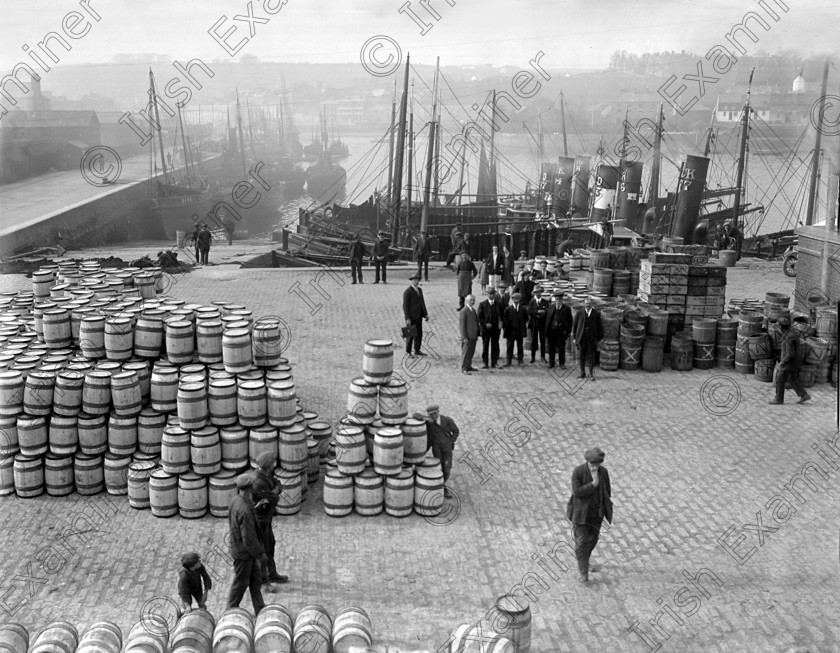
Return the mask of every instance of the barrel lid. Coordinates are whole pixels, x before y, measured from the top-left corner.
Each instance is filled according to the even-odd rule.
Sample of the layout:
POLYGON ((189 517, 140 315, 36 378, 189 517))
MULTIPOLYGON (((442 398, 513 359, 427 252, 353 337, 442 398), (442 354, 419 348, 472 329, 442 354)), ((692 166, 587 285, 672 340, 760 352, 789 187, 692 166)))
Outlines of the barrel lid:
POLYGON ((377 435, 385 437, 391 437, 402 436, 402 432, 401 429, 394 427, 382 427, 377 430, 377 435))
MULTIPOLYGON (((239 337, 248 336, 249 332, 246 328, 242 328, 239 326, 239 322, 234 322, 229 324, 229 328, 225 329, 224 336, 231 337, 239 337), (232 326, 236 324, 236 327, 232 326)), ((244 324, 241 326, 245 326, 244 324)))
POLYGON ((187 392, 191 392, 204 391, 205 387, 203 383, 188 382, 188 383, 179 383, 179 389, 187 392))
POLYGON ((267 330, 278 330, 280 325, 278 321, 267 321, 264 317, 261 321, 256 322, 253 327, 254 331, 267 330))
POLYGON ((170 319, 165 322, 167 327, 177 329, 182 329, 191 327, 192 323, 189 321, 177 319, 170 319))
POLYGON ((179 435, 179 436, 188 434, 189 432, 177 425, 171 424, 167 424, 162 431, 166 434, 173 435, 179 435))
POLYGON ((523 596, 510 594, 506 594, 497 598, 495 606, 504 611, 517 613, 529 611, 529 602, 527 598, 523 596))
POLYGON ((194 436, 204 437, 218 434, 218 430, 216 427, 208 425, 195 430, 191 431, 191 435, 194 436))
POLYGON ((237 383, 235 379, 231 377, 212 377, 209 382, 210 387, 226 387, 235 386, 237 383))
POLYGON ((401 388, 406 386, 406 382, 399 378, 392 376, 388 381, 385 387, 392 388, 401 388))
POLYGON ((294 389, 295 385, 294 381, 290 380, 277 380, 273 381, 269 384, 269 388, 274 389, 294 389))
POLYGON ((58 379, 73 380, 77 381, 84 379, 84 375, 81 371, 74 369, 63 369, 58 375, 58 379))
POLYGON ((268 433, 275 433, 278 431, 274 427, 269 424, 263 424, 263 425, 251 428, 250 430, 251 432, 268 433))
POLYGON ((99 369, 96 369, 85 372, 85 378, 94 378, 103 379, 107 378, 110 379, 111 374, 107 371, 99 369))
POLYGON ((265 383, 263 380, 255 379, 249 379, 240 382, 240 386, 245 389, 252 390, 257 390, 265 388, 265 383))
POLYGON ((204 373, 206 369, 204 365, 200 364, 188 364, 181 366, 180 371, 184 374, 191 374, 204 373))
POLYGON ((44 369, 40 369, 30 373, 28 376, 27 381, 31 378, 50 380, 51 379, 55 379, 56 374, 50 371, 45 371, 44 369))
POLYGON ((151 477, 158 479, 166 479, 173 478, 177 475, 170 474, 162 469, 158 469, 151 473, 151 477))
POLYGON ((129 361, 122 364, 123 370, 148 370, 148 363, 144 361, 129 361))
POLYGON ((377 388, 376 384, 371 384, 367 383, 363 377, 356 377, 351 382, 351 386, 356 385, 354 386, 359 386, 369 388, 377 388))
POLYGON ((220 320, 214 319, 206 319, 200 321, 197 325, 197 329, 202 330, 213 329, 217 329, 222 328, 223 324, 220 320))
POLYGON ((332 428, 329 423, 322 421, 314 421, 308 426, 312 430, 328 430, 332 428))
POLYGON ((53 308, 55 309, 50 309, 45 311, 45 315, 66 315, 68 311, 67 310, 66 308, 53 308))
POLYGON ((425 425, 425 421, 421 420, 411 417, 410 417, 405 420, 404 425, 412 426, 416 426, 425 425))
POLYGON ((233 470, 223 469, 211 476, 211 480, 215 478, 218 479, 229 479, 233 478, 237 476, 237 472, 233 470))

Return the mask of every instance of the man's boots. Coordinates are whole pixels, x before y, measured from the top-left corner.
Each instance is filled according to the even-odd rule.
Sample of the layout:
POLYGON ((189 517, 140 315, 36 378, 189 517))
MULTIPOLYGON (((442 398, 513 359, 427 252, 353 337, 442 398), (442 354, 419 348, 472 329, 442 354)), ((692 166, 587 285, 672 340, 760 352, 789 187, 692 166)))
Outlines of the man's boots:
POLYGON ((589 581, 588 575, 589 569, 589 561, 578 560, 579 572, 579 582, 584 583, 588 583, 589 581))

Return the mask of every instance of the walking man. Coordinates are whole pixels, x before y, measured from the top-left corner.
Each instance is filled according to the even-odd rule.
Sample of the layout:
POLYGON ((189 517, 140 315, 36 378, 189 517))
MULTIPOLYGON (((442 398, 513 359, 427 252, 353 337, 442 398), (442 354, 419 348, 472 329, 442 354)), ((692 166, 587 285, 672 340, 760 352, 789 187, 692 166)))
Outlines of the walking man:
POLYGON ((772 405, 779 405, 784 404, 785 384, 789 382, 799 398, 798 403, 804 403, 812 398, 798 381, 798 371, 804 359, 804 348, 797 331, 791 328, 791 322, 789 316, 783 315, 777 319, 777 323, 781 329, 781 352, 778 372, 776 378, 776 386, 775 397, 768 403, 772 405))
POLYGON ((428 283, 428 268, 431 255, 431 243, 427 236, 426 231, 421 231, 420 235, 415 244, 414 248, 414 252, 418 267, 417 274, 424 277, 428 283))
POLYGON ((376 242, 373 249, 373 257, 375 265, 375 279, 374 284, 380 283, 380 272, 383 285, 387 283, 387 257, 389 249, 389 244, 386 238, 387 234, 380 231, 376 242))
POLYGON ((183 555, 181 559, 182 566, 179 570, 178 589, 179 598, 181 603, 179 614, 192 611, 192 602, 194 598, 198 608, 206 611, 206 601, 212 586, 212 581, 201 561, 200 557, 197 553, 192 552, 183 555))
POLYGON ((260 563, 267 562, 265 553, 258 529, 252 494, 253 477, 251 473, 240 474, 236 479, 238 494, 231 499, 229 506, 229 520, 230 554, 234 561, 234 577, 229 591, 226 609, 238 607, 247 588, 249 592, 256 616, 265 605, 261 592, 262 578, 260 563))
POLYGON ((462 353, 461 370, 463 374, 469 374, 473 371, 477 371, 472 365, 472 361, 474 356, 476 345, 480 330, 479 325, 479 318, 475 308, 475 296, 471 294, 466 297, 466 306, 461 312, 459 318, 459 328, 462 346, 462 353))
POLYGON ((487 291, 488 298, 480 303, 478 313, 480 332, 483 344, 482 353, 483 369, 488 369, 488 360, 493 369, 498 368, 500 328, 502 317, 501 305, 497 295, 496 289, 490 286, 487 291))
POLYGON ((511 367, 514 351, 514 345, 516 345, 518 365, 522 365, 524 359, 523 348, 523 344, 528 318, 527 309, 520 303, 521 297, 520 293, 516 292, 511 295, 511 302, 504 311, 504 324, 505 336, 507 343, 507 361, 504 367, 511 367))
MULTIPOLYGON (((589 580, 590 558, 599 538, 601 526, 604 518, 611 524, 613 512, 609 472, 602 466, 605 455, 601 449, 595 447, 586 451, 584 455, 586 462, 573 470, 571 482, 572 493, 567 506, 567 518, 573 523, 576 555, 580 574, 579 581, 587 584, 589 580)), ((599 571, 599 566, 592 565, 591 571, 595 572, 599 571)))
POLYGON ((276 564, 274 555, 276 542, 273 530, 272 522, 282 491, 282 487, 273 476, 276 461, 273 452, 263 452, 257 458, 258 471, 252 485, 252 495, 257 502, 255 508, 257 526, 262 535, 262 541, 267 559, 265 564, 261 569, 264 585, 270 582, 283 583, 288 582, 288 577, 277 573, 276 564))
POLYGON ((566 341, 572 328, 572 316, 571 309, 563 303, 564 292, 558 289, 553 292, 554 304, 547 309, 545 320, 547 345, 548 343, 549 361, 548 369, 554 369, 556 354, 560 369, 565 369, 565 353, 566 341))
POLYGON ((546 363, 545 354, 545 328, 546 312, 549 307, 548 300, 543 297, 543 292, 540 286, 534 287, 534 297, 530 302, 527 309, 530 318, 531 338, 531 363, 535 363, 535 353, 539 347, 541 361, 546 363))
POLYGON ((358 275, 358 283, 363 285, 363 277, 362 268, 363 262, 367 254, 366 249, 358 234, 351 241, 349 252, 349 259, 352 277, 352 284, 356 284, 358 275))
POLYGON ((406 323, 406 327, 414 327, 416 331, 414 335, 406 338, 406 353, 412 357, 412 346, 414 347, 414 356, 427 356, 421 351, 422 335, 422 324, 424 319, 428 322, 428 315, 422 290, 419 286, 420 278, 418 273, 409 278, 411 284, 405 291, 403 297, 403 310, 406 323))
POLYGON ((575 342, 578 347, 578 353, 580 368, 580 374, 578 378, 586 378, 584 366, 588 364, 589 378, 594 381, 593 369, 598 343, 603 338, 600 314, 592 306, 592 299, 588 297, 584 300, 584 309, 577 312, 574 317, 573 330, 575 342))
POLYGON ((452 419, 439 413, 439 406, 431 405, 427 407, 426 416, 415 414, 415 418, 425 419, 427 427, 427 450, 431 449, 434 456, 440 460, 442 470, 444 478, 444 494, 445 498, 451 498, 452 494, 446 486, 450 475, 452 463, 454 446, 459 434, 459 429, 452 419))
POLYGON ((207 265, 212 235, 208 226, 209 225, 204 224, 198 236, 198 242, 199 252, 201 260, 200 261, 203 265, 207 265))

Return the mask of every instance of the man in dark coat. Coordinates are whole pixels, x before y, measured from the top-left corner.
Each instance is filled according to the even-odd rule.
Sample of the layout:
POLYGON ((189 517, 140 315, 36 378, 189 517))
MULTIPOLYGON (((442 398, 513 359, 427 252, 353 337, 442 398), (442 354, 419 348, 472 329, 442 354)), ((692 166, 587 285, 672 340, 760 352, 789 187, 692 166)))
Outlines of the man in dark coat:
POLYGON ((374 245, 373 252, 373 256, 375 267, 375 279, 374 284, 380 283, 380 270, 381 272, 381 279, 383 284, 387 284, 387 257, 389 249, 389 243, 387 239, 387 234, 383 232, 379 232, 377 240, 374 245))
POLYGON ((200 263, 201 255, 200 251, 199 238, 201 231, 202 227, 202 223, 196 223, 194 229, 191 233, 187 239, 187 242, 191 242, 193 244, 195 252, 195 263, 198 264, 200 263))
POLYGON ((275 456, 270 452, 263 452, 257 458, 258 470, 252 486, 252 496, 256 501, 255 510, 257 525, 260 530, 267 559, 266 564, 262 571, 262 575, 264 583, 274 582, 279 583, 286 583, 289 577, 278 574, 274 557, 276 540, 273 531, 272 521, 283 489, 273 476, 275 465, 275 456))
POLYGON ((466 297, 466 307, 462 309, 459 318, 459 331, 461 339, 462 349, 461 371, 465 374, 469 374, 473 371, 477 371, 472 365, 472 361, 474 356, 476 345, 480 330, 479 323, 479 318, 475 308, 475 296, 471 294, 466 297))
POLYGON ((426 415, 414 414, 414 418, 425 419, 427 427, 427 452, 430 448, 434 456, 440 460, 442 470, 444 478, 444 496, 449 499, 452 495, 446 485, 450 476, 454 446, 460 432, 457 426, 451 418, 440 414, 438 405, 429 405, 426 411, 426 415))
MULTIPOLYGON (((604 517, 611 524, 613 514, 609 473, 602 465, 605 455, 599 448, 595 447, 585 452, 586 462, 573 470, 571 479, 572 493, 567 506, 567 516, 574 526, 575 550, 580 576, 579 581, 587 584, 590 568, 590 556, 598 541, 601 527, 604 517)), ((592 566, 592 572, 598 571, 598 567, 592 566)))
POLYGON ((590 380, 594 380, 593 368, 598 345, 603 336, 600 315, 598 311, 592 308, 592 300, 588 296, 584 301, 584 308, 575 314, 573 325, 573 334, 578 350, 580 369, 580 374, 578 378, 586 378, 584 366, 588 364, 589 376, 590 380))
POLYGON ((410 277, 411 285, 405 290, 403 298, 403 307, 404 317, 407 327, 415 326, 416 331, 416 335, 406 339, 406 353, 412 357, 412 344, 414 348, 414 355, 419 356, 427 356, 421 351, 422 333, 422 323, 424 319, 428 322, 428 315, 422 291, 423 290, 419 287, 420 277, 418 273, 410 277))
POLYGON ((419 236, 414 246, 414 254, 418 265, 417 274, 422 276, 424 275, 425 281, 429 281, 428 274, 428 266, 432 251, 431 246, 431 242, 427 237, 426 231, 421 231, 419 236))
POLYGON ((541 361, 546 363, 545 354, 545 321, 547 309, 549 308, 549 303, 547 299, 543 297, 542 289, 539 285, 534 288, 534 296, 529 303, 527 311, 530 319, 531 339, 531 363, 535 363, 535 353, 539 347, 541 361))
POLYGON ((523 348, 524 337, 526 332, 528 318, 527 309, 522 305, 520 293, 514 292, 511 296, 511 302, 504 311, 504 333, 507 343, 507 360, 504 367, 511 367, 514 351, 514 345, 516 345, 518 363, 521 367, 524 359, 523 348))
POLYGON ((496 290, 492 286, 487 289, 488 298, 480 303, 478 310, 479 326, 483 344, 482 353, 483 369, 488 369, 488 362, 493 368, 497 368, 499 353, 499 342, 503 311, 496 290))
POLYGON ((779 405, 784 403, 785 384, 789 383, 799 397, 798 403, 804 403, 812 398, 798 381, 798 371, 803 361, 804 356, 803 345, 797 332, 791 328, 790 318, 785 315, 778 318, 777 322, 781 330, 781 351, 779 363, 779 370, 775 379, 776 383, 775 396, 769 403, 773 405, 779 405))
POLYGON ((352 284, 357 284, 357 274, 358 274, 358 283, 363 284, 363 277, 362 268, 363 262, 367 255, 366 248, 357 234, 351 242, 349 249, 349 259, 352 276, 352 284))
POLYGON ((192 611, 192 602, 194 598, 198 608, 206 610, 206 601, 212 586, 212 581, 201 561, 200 556, 196 553, 187 553, 182 556, 181 561, 182 565, 179 570, 178 591, 181 604, 179 614, 192 611))
POLYGON ((456 267, 459 304, 458 311, 462 310, 464 306, 465 298, 472 293, 472 281, 477 275, 477 270, 470 256, 467 252, 462 252, 460 261, 456 267))
POLYGON ((251 601, 257 616, 265 605, 261 592, 262 577, 260 564, 267 562, 267 560, 257 523, 251 489, 253 482, 253 476, 250 472, 237 476, 236 483, 239 493, 232 498, 229 505, 229 538, 230 554, 234 561, 234 577, 229 591, 226 609, 238 608, 246 589, 250 590, 251 601))
POLYGON ((208 264, 209 251, 211 246, 212 234, 208 226, 205 223, 198 235, 198 247, 200 258, 200 263, 204 265, 208 264))
POLYGON ((521 294, 522 302, 525 306, 528 306, 532 298, 535 285, 531 278, 531 272, 527 270, 523 272, 522 279, 515 284, 513 291, 521 294))
POLYGON ((503 246, 504 266, 504 271, 501 278, 509 283, 513 283, 513 279, 515 263, 514 258, 507 246, 503 246))
POLYGON ((572 316, 571 309, 563 303, 564 292, 558 289, 554 291, 553 296, 554 302, 547 310, 545 318, 545 329, 549 355, 549 369, 553 369, 555 365, 555 354, 558 354, 558 361, 560 369, 565 369, 565 351, 566 341, 572 329, 572 316))

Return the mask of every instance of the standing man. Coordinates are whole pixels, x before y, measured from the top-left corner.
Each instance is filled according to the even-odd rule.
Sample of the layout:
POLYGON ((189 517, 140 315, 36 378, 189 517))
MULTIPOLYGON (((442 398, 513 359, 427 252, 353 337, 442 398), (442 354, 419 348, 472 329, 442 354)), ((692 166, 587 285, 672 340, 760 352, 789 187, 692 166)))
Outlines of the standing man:
POLYGON ((417 274, 424 277, 428 283, 428 267, 431 254, 431 243, 427 237, 426 231, 421 231, 420 235, 415 244, 414 248, 414 252, 418 267, 417 274))
POLYGON ((521 294, 523 305, 528 306, 529 305, 534 291, 535 285, 531 277, 531 272, 526 269, 522 274, 522 279, 515 284, 513 291, 521 294))
POLYGON ((198 236, 198 246, 202 265, 207 265, 212 235, 208 226, 209 225, 204 224, 198 236))
POLYGON ((446 486, 451 470, 454 446, 459 434, 459 429, 452 419, 439 413, 439 407, 435 405, 427 406, 426 417, 415 413, 415 418, 425 419, 427 427, 427 452, 430 447, 433 455, 440 460, 442 470, 444 478, 444 494, 445 498, 451 498, 452 494, 446 486))
POLYGON ((255 510, 257 526, 262 535, 262 540, 267 560, 265 565, 261 570, 264 583, 274 582, 279 583, 284 583, 288 581, 288 577, 277 573, 274 555, 276 541, 274 536, 272 523, 282 490, 282 486, 277 482, 273 475, 275 467, 275 455, 270 452, 263 452, 257 458, 258 471, 252 486, 252 495, 256 501, 255 510))
POLYGON ((613 236, 613 226, 611 221, 612 217, 612 210, 611 205, 608 205, 606 212, 601 221, 604 243, 604 249, 610 246, 613 236))
POLYGON ((458 311, 462 310, 464 306, 465 298, 472 294, 472 282, 477 274, 477 270, 468 252, 463 252, 459 263, 456 269, 459 303, 458 311))
POLYGON ((363 284, 363 277, 362 268, 364 259, 367 255, 367 251, 358 234, 356 234, 351 241, 349 249, 349 259, 352 277, 352 284, 356 284, 358 275, 358 283, 363 284))
MULTIPOLYGON (((579 582, 588 583, 591 554, 598 542, 601 527, 604 517, 611 524, 613 513, 609 473, 602 465, 605 455, 601 449, 594 447, 585 452, 586 462, 573 470, 571 483, 572 493, 567 508, 567 516, 574 526, 575 550, 580 575, 579 582)), ((593 565, 592 571, 597 572, 600 568, 593 565)))
POLYGON ((554 304, 547 309, 545 321, 546 327, 546 337, 548 342, 549 362, 548 368, 552 370, 555 366, 555 354, 558 354, 558 361, 560 369, 565 369, 565 351, 566 341, 572 329, 572 316, 571 309, 563 303, 564 292, 558 289, 553 292, 554 304))
POLYGON ((519 292, 514 292, 511 296, 511 302, 504 311, 504 322, 505 336, 507 343, 507 360, 504 367, 510 367, 512 363, 514 348, 516 344, 518 365, 522 365, 524 359, 523 348, 523 344, 528 318, 527 310, 521 303, 521 296, 519 292))
POLYGON ((229 506, 229 522, 230 554, 234 561, 234 577, 229 591, 226 609, 238 607, 244 595, 246 588, 250 591, 251 600, 256 616, 265 605, 261 592, 262 578, 260 564, 266 562, 266 556, 258 529, 251 490, 254 478, 251 473, 240 474, 236 479, 238 494, 231 499, 229 506))
POLYGON ((812 398, 798 381, 798 371, 804 359, 804 348, 797 331, 791 328, 791 322, 789 316, 783 315, 777 319, 777 323, 781 329, 781 351, 778 372, 776 376, 776 384, 775 397, 768 403, 772 405, 780 405, 784 403, 785 384, 789 382, 799 398, 798 403, 804 403, 812 398))
POLYGON ((178 593, 181 604, 179 612, 185 613, 192 611, 192 600, 195 599, 198 608, 206 611, 206 601, 212 586, 212 581, 201 561, 200 556, 195 552, 184 554, 181 559, 182 566, 179 570, 178 593))
POLYGON ((505 270, 505 259, 503 255, 499 253, 498 245, 493 245, 491 254, 487 258, 486 262, 489 274, 488 280, 491 287, 498 288, 505 270))
POLYGON ((415 327, 416 331, 415 335, 406 339, 406 353, 412 357, 412 344, 414 348, 414 355, 419 356, 427 356, 421 351, 422 333, 422 323, 424 319, 428 322, 428 315, 422 291, 423 290, 419 287, 420 277, 418 273, 409 278, 411 285, 405 290, 403 298, 403 310, 406 323, 406 327, 415 327))
POLYGON ((472 361, 474 356, 476 345, 480 330, 478 314, 475 309, 475 296, 471 294, 466 297, 467 306, 461 311, 459 318, 459 326, 462 348, 462 355, 461 370, 463 374, 469 374, 473 371, 477 371, 472 365, 472 361))
POLYGON ((199 237, 201 232, 202 224, 197 222, 195 225, 194 230, 190 235, 187 240, 193 244, 195 252, 195 261, 197 264, 200 263, 200 252, 199 237))
POLYGON ((501 278, 510 284, 513 283, 513 279, 515 263, 514 258, 506 244, 503 248, 504 267, 504 271, 501 278))
POLYGON ((383 285, 387 283, 387 257, 389 249, 389 244, 386 238, 388 233, 380 231, 373 249, 373 257, 375 265, 375 279, 374 284, 380 283, 380 272, 383 285))
POLYGON ((599 312, 592 308, 592 300, 588 296, 584 301, 584 309, 577 312, 574 318, 573 330, 575 342, 578 347, 578 353, 580 368, 580 374, 578 378, 586 378, 584 365, 588 363, 589 378, 594 381, 593 369, 598 343, 603 338, 601 321, 599 312))
POLYGON ((490 356, 489 361, 493 369, 498 368, 500 328, 502 319, 501 305, 498 300, 496 289, 490 286, 487 291, 488 297, 479 306, 478 313, 480 332, 483 341, 482 358, 483 364, 482 369, 488 369, 488 352, 490 356))
POLYGON ((534 297, 528 304, 528 313, 530 318, 531 338, 531 363, 535 363, 535 354, 538 346, 542 362, 546 362, 545 355, 545 328, 546 312, 549 307, 549 303, 547 299, 543 297, 543 293, 541 285, 534 288, 534 297))

